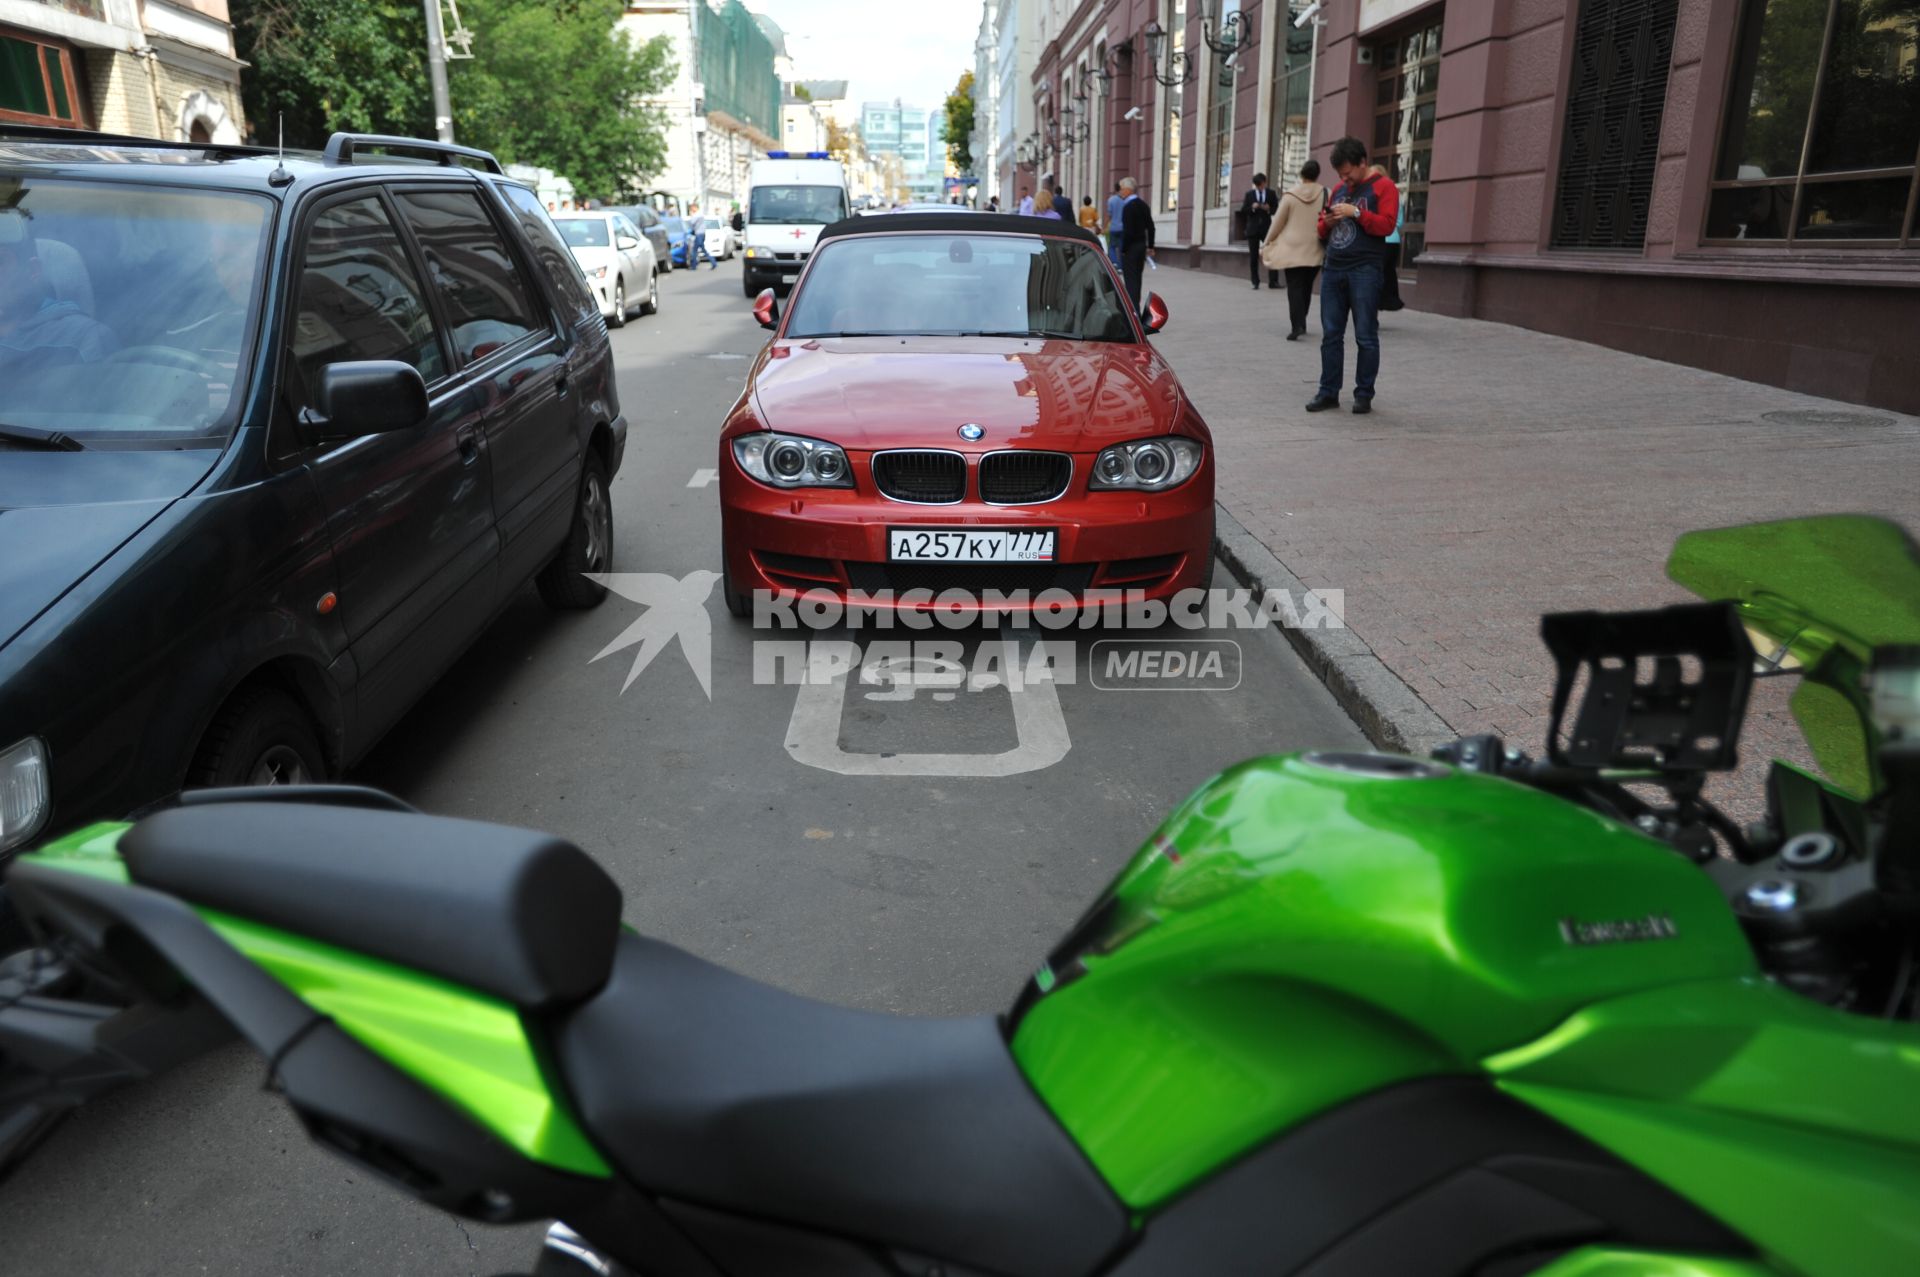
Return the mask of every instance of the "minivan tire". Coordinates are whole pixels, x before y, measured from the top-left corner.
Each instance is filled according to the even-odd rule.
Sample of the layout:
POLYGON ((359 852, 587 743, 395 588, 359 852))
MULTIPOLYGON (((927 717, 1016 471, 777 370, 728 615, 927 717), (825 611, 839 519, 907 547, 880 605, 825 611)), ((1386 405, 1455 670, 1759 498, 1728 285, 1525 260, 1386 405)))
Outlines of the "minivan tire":
POLYGON ((586 455, 576 506, 568 535, 558 555, 536 576, 536 587, 547 606, 561 610, 586 610, 600 605, 607 593, 607 588, 583 574, 590 572, 604 573, 610 569, 613 550, 612 512, 605 467, 599 456, 590 450, 586 455))

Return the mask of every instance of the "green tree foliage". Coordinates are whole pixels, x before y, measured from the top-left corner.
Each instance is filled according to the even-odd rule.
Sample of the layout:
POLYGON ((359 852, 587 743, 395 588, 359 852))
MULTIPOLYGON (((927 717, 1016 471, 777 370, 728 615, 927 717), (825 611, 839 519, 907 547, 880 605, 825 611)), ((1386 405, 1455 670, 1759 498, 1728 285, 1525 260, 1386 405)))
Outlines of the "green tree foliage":
MULTIPOLYGON (((567 178, 582 195, 613 197, 637 190, 666 163, 664 118, 639 100, 665 91, 675 73, 666 37, 637 46, 616 24, 626 6, 619 0, 463 0, 460 17, 473 36, 473 56, 448 65, 456 140, 494 152, 502 161, 547 167, 567 178)), ((422 5, 416 0, 233 0, 231 10, 239 56, 253 65, 241 77, 247 115, 258 141, 271 143, 283 118, 288 146, 318 147, 335 129, 433 137, 422 5)))
POLYGON ((974 129, 974 73, 968 70, 961 77, 945 102, 945 141, 951 160, 962 174, 972 173, 971 137, 974 129))
POLYGON ((230 9, 239 56, 252 65, 241 74, 245 114, 256 140, 271 145, 283 124, 288 147, 319 147, 334 130, 432 136, 422 5, 401 0, 234 0, 230 9))
POLYGON ((504 161, 547 166, 569 179, 581 196, 616 197, 635 191, 666 164, 665 114, 637 100, 666 90, 674 74, 670 41, 664 36, 638 46, 615 24, 626 8, 622 0, 466 0, 460 12, 474 38, 474 59, 453 63, 451 92, 457 138, 491 150, 504 161))

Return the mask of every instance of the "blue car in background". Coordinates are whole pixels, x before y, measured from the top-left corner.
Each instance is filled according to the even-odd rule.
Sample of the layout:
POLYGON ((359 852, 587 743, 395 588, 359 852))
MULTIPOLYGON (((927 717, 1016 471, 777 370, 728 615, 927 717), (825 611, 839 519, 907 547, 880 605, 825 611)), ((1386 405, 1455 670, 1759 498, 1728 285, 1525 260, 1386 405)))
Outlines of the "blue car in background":
POLYGON ((671 259, 675 267, 686 267, 691 265, 691 237, 689 229, 684 219, 677 216, 661 216, 661 224, 666 230, 670 247, 671 259))

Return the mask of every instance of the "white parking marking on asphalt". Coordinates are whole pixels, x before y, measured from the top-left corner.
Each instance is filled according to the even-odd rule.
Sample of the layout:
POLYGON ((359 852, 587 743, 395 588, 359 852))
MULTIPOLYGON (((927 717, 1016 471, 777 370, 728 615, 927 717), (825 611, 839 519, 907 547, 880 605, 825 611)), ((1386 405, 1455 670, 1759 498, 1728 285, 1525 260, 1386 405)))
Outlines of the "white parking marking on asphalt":
POLYGON ((717 482, 717 469, 709 468, 701 468, 695 470, 692 477, 687 484, 687 488, 701 488, 717 482))
POLYGON ((1008 637, 1001 640, 1001 669, 1012 672, 1005 682, 1013 705, 1018 745, 1000 753, 920 753, 868 754, 847 752, 839 742, 849 671, 861 660, 858 643, 816 641, 810 645, 810 663, 834 671, 829 679, 810 677, 800 686, 784 746, 792 757, 804 765, 844 775, 1003 777, 1044 769, 1062 761, 1070 750, 1070 738, 1055 684, 1049 674, 1045 640, 1034 644, 1039 659, 1023 666, 1019 642, 1008 637), (1030 677, 1017 673, 1024 668, 1036 672, 1030 677))

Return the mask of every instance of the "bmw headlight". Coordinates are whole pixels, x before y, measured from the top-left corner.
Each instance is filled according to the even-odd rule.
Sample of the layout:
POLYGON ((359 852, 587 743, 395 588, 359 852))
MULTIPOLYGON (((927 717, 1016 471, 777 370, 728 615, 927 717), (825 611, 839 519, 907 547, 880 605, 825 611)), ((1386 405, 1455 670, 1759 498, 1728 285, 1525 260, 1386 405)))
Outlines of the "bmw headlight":
POLYGON ((758 433, 734 439, 734 456, 744 471, 756 480, 778 487, 853 487, 851 469, 844 451, 836 445, 808 438, 769 433, 758 433))
POLYGON ((47 818, 50 808, 50 785, 46 747, 38 738, 28 737, 0 752, 0 852, 15 848, 39 831, 47 818))
POLYGON ((1102 451, 1095 460, 1090 488, 1098 489, 1165 490, 1184 482, 1196 472, 1204 455, 1204 447, 1200 442, 1184 437, 1173 436, 1112 446, 1102 451))

